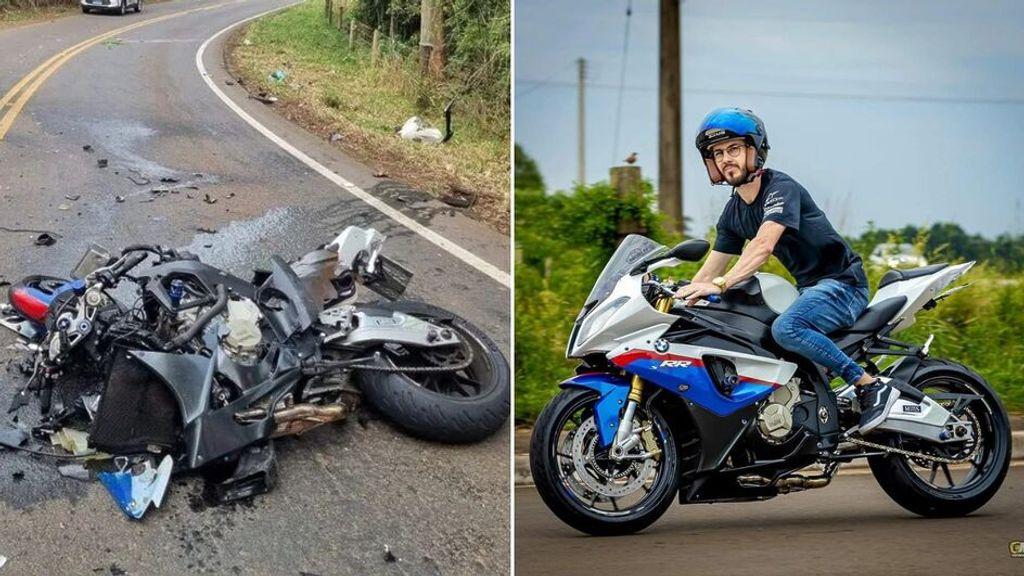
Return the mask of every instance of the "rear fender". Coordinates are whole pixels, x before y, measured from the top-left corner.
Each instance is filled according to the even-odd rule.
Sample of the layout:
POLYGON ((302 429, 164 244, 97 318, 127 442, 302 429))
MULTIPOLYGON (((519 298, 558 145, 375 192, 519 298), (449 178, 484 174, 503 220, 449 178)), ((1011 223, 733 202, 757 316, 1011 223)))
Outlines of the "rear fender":
POLYGON ((594 406, 595 424, 598 430, 599 441, 602 447, 609 447, 614 440, 620 418, 620 414, 630 390, 630 381, 620 376, 606 373, 588 373, 575 376, 558 384, 562 388, 574 388, 589 389, 598 393, 599 399, 594 406))

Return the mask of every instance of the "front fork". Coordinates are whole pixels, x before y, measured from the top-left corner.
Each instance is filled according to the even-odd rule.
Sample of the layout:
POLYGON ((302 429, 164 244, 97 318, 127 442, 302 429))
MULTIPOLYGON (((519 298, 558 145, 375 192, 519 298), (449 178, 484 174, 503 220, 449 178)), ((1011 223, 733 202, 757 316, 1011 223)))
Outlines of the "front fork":
MULTIPOLYGON (((610 451, 611 458, 616 461, 620 460, 634 447, 641 442, 641 434, 643 430, 634 428, 634 415, 637 407, 643 397, 644 384, 639 375, 633 375, 631 382, 631 386, 625 411, 620 419, 615 438, 610 451)), ((659 312, 666 313, 670 310, 673 302, 673 297, 662 297, 657 300, 655 307, 659 312)))

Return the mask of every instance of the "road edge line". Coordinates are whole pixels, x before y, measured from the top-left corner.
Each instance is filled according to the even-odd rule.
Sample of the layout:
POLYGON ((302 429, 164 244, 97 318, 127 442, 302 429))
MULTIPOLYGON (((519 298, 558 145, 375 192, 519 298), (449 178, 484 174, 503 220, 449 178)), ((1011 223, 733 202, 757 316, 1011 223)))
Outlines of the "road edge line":
POLYGON ((195 59, 197 68, 206 85, 237 115, 244 121, 293 157, 350 194, 415 233, 507 288, 511 288, 511 276, 497 267, 452 241, 417 222, 326 167, 282 138, 251 116, 222 91, 214 82, 202 62, 204 54, 209 44, 223 34, 242 24, 269 14, 292 7, 305 1, 301 0, 293 3, 257 14, 238 21, 222 29, 204 41, 197 51, 195 59))

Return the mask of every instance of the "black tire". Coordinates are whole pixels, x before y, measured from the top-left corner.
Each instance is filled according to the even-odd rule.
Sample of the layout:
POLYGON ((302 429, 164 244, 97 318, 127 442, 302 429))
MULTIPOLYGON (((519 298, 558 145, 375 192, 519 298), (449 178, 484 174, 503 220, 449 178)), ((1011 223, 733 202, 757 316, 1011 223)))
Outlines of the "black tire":
POLYGON ((535 424, 530 447, 531 472, 538 492, 547 506, 559 519, 579 531, 596 536, 610 536, 631 534, 644 529, 660 518, 672 503, 678 491, 680 479, 678 471, 677 443, 671 428, 656 406, 648 408, 668 436, 664 440, 662 460, 664 466, 649 493, 639 502, 636 510, 618 515, 599 514, 579 500, 568 490, 560 473, 557 450, 564 423, 574 413, 589 403, 593 404, 598 398, 597 393, 587 389, 568 388, 562 391, 545 406, 535 424))
POLYGON ((142 5, 142 0, 137 0, 137 1, 133 9, 135 13, 139 13, 141 11, 142 5))
POLYGON ((121 0, 121 2, 119 8, 119 15, 124 16, 127 14, 127 0, 121 0))
MULTIPOLYGON (((426 388, 407 374, 362 370, 358 371, 357 377, 364 396, 371 405, 398 426, 414 436, 429 440, 447 443, 467 443, 481 440, 491 435, 503 427, 510 414, 510 371, 508 363, 496 343, 473 324, 442 308, 424 303, 403 301, 377 303, 378 307, 405 313, 439 324, 449 326, 470 343, 474 350, 473 364, 468 369, 480 382, 479 395, 467 397, 445 394, 426 388)), ((394 367, 394 362, 385 355, 380 361, 394 367)))
POLYGON ((91 12, 91 10, 89 7, 83 6, 81 8, 83 13, 87 14, 91 12))
POLYGON ((868 459, 870 468, 879 485, 897 504, 914 513, 926 517, 958 517, 967 515, 983 506, 996 494, 1006 476, 1011 459, 1012 439, 1008 416, 998 396, 981 376, 960 365, 944 361, 932 360, 914 378, 913 384, 916 388, 925 389, 937 382, 960 382, 970 387, 983 397, 984 405, 988 407, 987 414, 978 416, 982 428, 986 429, 990 438, 986 438, 982 446, 992 450, 984 458, 977 480, 961 489, 937 489, 914 472, 903 456, 876 456, 868 459))

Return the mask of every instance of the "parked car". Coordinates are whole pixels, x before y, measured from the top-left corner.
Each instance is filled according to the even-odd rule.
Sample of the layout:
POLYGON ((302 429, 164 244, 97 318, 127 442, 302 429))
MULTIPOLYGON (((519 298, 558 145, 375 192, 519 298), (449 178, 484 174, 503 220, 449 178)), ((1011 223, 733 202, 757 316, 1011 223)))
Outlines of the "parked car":
POLYGON ((141 11, 142 5, 142 0, 79 0, 83 13, 89 13, 93 11, 106 12, 115 12, 125 16, 130 8, 137 13, 141 11))
POLYGON ((891 268, 910 268, 927 266, 928 262, 912 244, 906 243, 897 244, 893 243, 879 243, 874 249, 869 257, 869 262, 879 266, 885 266, 891 268))

